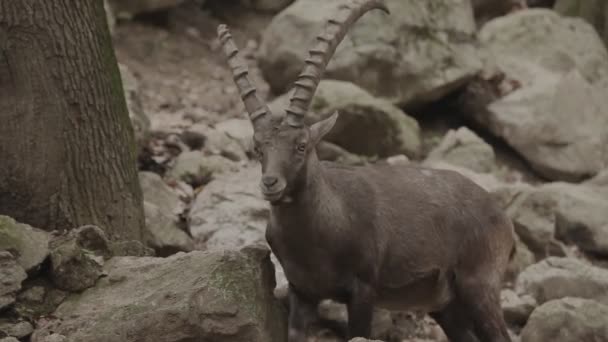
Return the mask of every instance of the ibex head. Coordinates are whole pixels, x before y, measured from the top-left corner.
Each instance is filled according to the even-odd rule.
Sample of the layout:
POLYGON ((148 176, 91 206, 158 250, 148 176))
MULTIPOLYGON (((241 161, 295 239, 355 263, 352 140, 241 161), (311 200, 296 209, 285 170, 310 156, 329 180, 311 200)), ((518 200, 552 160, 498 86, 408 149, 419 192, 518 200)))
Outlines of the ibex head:
POLYGON ((295 82, 290 99, 289 106, 280 113, 272 113, 266 104, 257 97, 255 87, 249 79, 247 66, 238 58, 238 50, 226 25, 219 25, 218 34, 234 76, 235 82, 254 128, 254 150, 262 166, 262 178, 260 186, 265 198, 272 203, 278 203, 288 198, 298 185, 303 176, 306 164, 316 145, 332 128, 338 117, 337 113, 310 126, 304 125, 304 117, 308 110, 318 85, 328 64, 336 49, 354 22, 369 10, 378 9, 390 13, 382 0, 353 0, 340 6, 337 15, 333 18, 329 19, 323 33, 316 37, 316 42, 305 62, 305 67, 295 82))

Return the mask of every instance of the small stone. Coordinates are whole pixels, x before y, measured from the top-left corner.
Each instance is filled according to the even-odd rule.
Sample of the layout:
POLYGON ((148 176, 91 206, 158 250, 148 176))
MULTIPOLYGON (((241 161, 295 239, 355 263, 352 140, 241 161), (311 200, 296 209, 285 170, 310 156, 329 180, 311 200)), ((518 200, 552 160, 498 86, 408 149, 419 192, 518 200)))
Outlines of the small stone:
POLYGON ((236 162, 248 160, 248 158, 244 148, 239 141, 229 136, 224 132, 200 123, 189 128, 187 132, 199 134, 205 137, 205 142, 203 150, 211 154, 217 154, 236 162))
POLYGON ((386 162, 391 165, 400 165, 407 164, 411 161, 409 159, 406 155, 400 154, 402 155, 398 155, 392 156, 387 158, 386 162))
POLYGON ((231 138, 236 140, 244 151, 251 151, 253 140, 253 127, 249 119, 228 119, 230 120, 223 121, 215 125, 215 129, 219 131, 224 133, 231 138))
POLYGON ((212 177, 212 175, 238 169, 238 165, 228 159, 218 155, 214 155, 206 156, 199 151, 182 152, 177 158, 173 167, 166 176, 172 179, 181 180, 196 188, 209 182, 212 177))
POLYGON ((32 286, 32 287, 24 291, 19 294, 19 298, 27 301, 36 302, 41 302, 43 301, 45 296, 46 290, 43 286, 32 286))
POLYGON ((73 232, 76 236, 78 244, 83 248, 96 253, 101 256, 109 256, 109 247, 110 243, 103 230, 97 226, 91 225, 87 225, 77 228, 73 232))
POLYGON ((68 340, 65 335, 57 334, 58 333, 45 334, 42 336, 36 336, 35 332, 34 335, 32 339, 32 342, 67 342, 68 340))
POLYGON ((0 251, 0 310, 1 310, 14 303, 16 294, 21 288, 21 284, 27 277, 25 270, 20 266, 14 256, 10 253, 6 251, 0 251))
POLYGON ((38 319, 39 317, 51 314, 66 297, 66 292, 55 288, 51 281, 42 276, 34 279, 28 280, 27 287, 18 294, 13 310, 18 316, 32 322, 38 319))
POLYGON ((508 289, 501 291, 501 304, 505 320, 512 325, 523 326, 532 312, 536 308, 536 303, 535 299, 528 295, 519 296, 513 290, 508 289))
POLYGON ((88 250, 79 243, 78 230, 71 232, 64 236, 59 237, 55 240, 51 242, 51 278, 56 286, 60 289, 67 291, 79 292, 94 285, 97 280, 102 274, 102 266, 99 262, 98 255, 93 251, 88 250))
POLYGON ((20 342, 17 338, 13 337, 4 337, 6 338, 2 338, 1 337, 0 342, 20 342))
POLYGON ((0 331, 6 335, 12 337, 20 338, 24 338, 30 335, 34 331, 32 324, 26 321, 16 322, 17 323, 8 322, 4 322, 0 321, 0 331))

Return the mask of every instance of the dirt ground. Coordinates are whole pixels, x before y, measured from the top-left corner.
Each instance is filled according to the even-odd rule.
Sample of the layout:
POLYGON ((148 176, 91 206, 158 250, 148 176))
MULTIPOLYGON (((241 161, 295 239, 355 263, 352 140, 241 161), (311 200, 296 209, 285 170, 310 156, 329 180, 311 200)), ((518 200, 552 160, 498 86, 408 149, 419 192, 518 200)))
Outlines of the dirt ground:
MULTIPOLYGON (((118 23, 114 37, 114 44, 118 61, 128 66, 140 80, 142 101, 146 114, 151 118, 151 130, 179 130, 201 121, 211 124, 231 118, 243 116, 243 106, 234 86, 231 75, 216 37, 216 28, 222 21, 211 15, 210 10, 202 10, 193 3, 187 3, 169 12, 168 18, 161 18, 161 24, 157 18, 118 23)), ((260 33, 265 24, 257 15, 257 20, 239 20, 242 15, 225 15, 236 20, 227 21, 243 56, 248 62, 252 76, 258 88, 260 96, 267 98, 269 90, 256 65, 254 57, 260 33)))

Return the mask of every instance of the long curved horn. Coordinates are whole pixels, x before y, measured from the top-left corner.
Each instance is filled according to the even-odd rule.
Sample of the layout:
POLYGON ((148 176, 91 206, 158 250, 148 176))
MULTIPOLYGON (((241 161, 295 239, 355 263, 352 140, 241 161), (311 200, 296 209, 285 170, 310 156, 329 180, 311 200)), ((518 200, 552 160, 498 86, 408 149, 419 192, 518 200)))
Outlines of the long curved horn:
POLYGON ((319 83, 327 66, 337 47, 343 39, 353 24, 364 14, 373 9, 379 9, 389 14, 390 12, 385 4, 383 0, 353 0, 349 3, 340 5, 336 17, 328 20, 323 33, 316 37, 316 43, 309 52, 309 58, 305 60, 305 66, 303 70, 296 80, 288 109, 286 109, 287 123, 291 126, 298 127, 303 125, 303 120, 304 116, 308 110, 319 83))
POLYGON ((262 123, 267 121, 270 116, 270 111, 267 105, 259 99, 256 93, 256 88, 253 83, 249 78, 249 71, 247 65, 238 56, 239 51, 226 24, 220 24, 217 29, 218 37, 221 43, 229 65, 232 71, 234 81, 239 91, 246 110, 255 129, 259 128, 262 123))

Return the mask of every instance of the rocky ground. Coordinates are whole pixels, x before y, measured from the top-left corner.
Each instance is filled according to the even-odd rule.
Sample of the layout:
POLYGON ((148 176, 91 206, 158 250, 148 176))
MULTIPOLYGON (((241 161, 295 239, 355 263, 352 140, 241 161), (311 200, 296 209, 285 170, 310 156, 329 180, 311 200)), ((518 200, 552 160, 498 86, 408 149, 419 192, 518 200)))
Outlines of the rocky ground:
MULTIPOLYGON (((110 243, 98 227, 86 226, 64 235, 49 233, 0 216, 0 342, 109 341, 280 341, 285 332, 285 307, 281 301, 286 281, 277 262, 265 246, 264 232, 268 207, 258 192, 259 167, 249 158, 252 130, 218 45, 215 31, 218 24, 227 21, 250 67, 261 95, 273 106, 280 106, 305 57, 305 49, 337 2, 310 0, 284 1, 274 0, 190 1, 147 1, 113 3, 113 37, 132 120, 138 138, 140 179, 144 194, 147 231, 145 245, 137 242, 110 243)), ((495 195, 515 224, 518 250, 509 268, 502 295, 503 311, 515 341, 608 341, 608 98, 608 7, 600 0, 529 1, 531 5, 554 7, 525 9, 488 18, 479 12, 481 0, 385 0, 393 14, 370 13, 357 24, 338 49, 313 102, 314 112, 306 119, 312 122, 340 110, 340 121, 319 147, 321 158, 353 165, 369 163, 413 163, 459 171, 495 195)), ((441 329, 425 314, 376 310, 373 337, 384 341, 446 341, 441 329)), ((346 321, 344 306, 325 301, 318 310, 325 319, 346 321)), ((340 341, 331 329, 317 327, 315 341, 340 341)))

